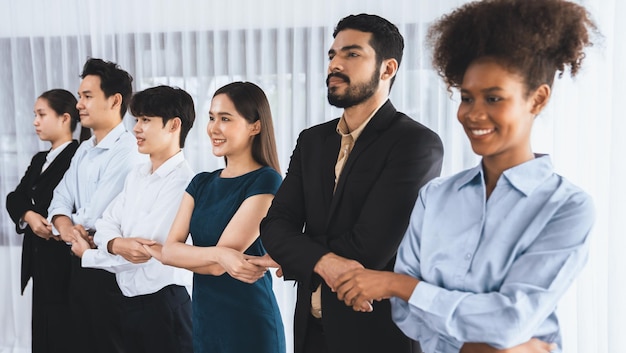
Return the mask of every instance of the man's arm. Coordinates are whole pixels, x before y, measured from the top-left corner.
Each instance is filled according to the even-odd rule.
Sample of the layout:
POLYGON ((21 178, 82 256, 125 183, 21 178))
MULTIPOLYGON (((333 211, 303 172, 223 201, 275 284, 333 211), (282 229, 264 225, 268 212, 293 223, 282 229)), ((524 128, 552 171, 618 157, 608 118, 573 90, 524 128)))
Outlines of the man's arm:
POLYGON ((48 220, 53 226, 52 233, 55 237, 60 235, 61 240, 69 243, 73 239, 73 235, 71 229, 74 223, 72 219, 74 208, 76 202, 75 195, 78 189, 78 166, 84 153, 84 145, 81 145, 73 156, 69 167, 61 180, 54 190, 52 199, 48 211, 48 220))
POLYGON ((75 238, 74 231, 74 225, 69 217, 65 215, 55 215, 52 219, 52 223, 57 234, 60 239, 61 240, 67 243, 73 242, 75 238))
POLYGON ((266 216, 261 223, 261 239, 265 248, 273 259, 281 265, 284 278, 288 280, 297 280, 301 282, 309 282, 316 264, 321 257, 331 251, 321 244, 316 242, 303 232, 305 221, 305 199, 302 170, 301 149, 303 144, 306 144, 305 132, 301 133, 292 155, 287 174, 278 191, 266 216))
POLYGON ((104 211, 111 201, 122 191, 125 180, 129 172, 137 161, 137 153, 133 146, 120 142, 108 153, 112 153, 107 164, 100 167, 102 175, 98 178, 96 187, 87 205, 84 205, 71 216, 74 223, 83 225, 86 229, 95 229, 95 223, 97 219, 101 217, 104 211))
POLYGON ((353 259, 361 263, 365 268, 376 269, 383 269, 395 255, 409 222, 410 215, 421 187, 440 174, 443 156, 443 148, 439 137, 430 130, 422 129, 417 134, 414 130, 409 132, 403 131, 398 132, 397 142, 389 153, 385 166, 368 194, 356 223, 349 231, 329 241, 329 249, 335 253, 347 258, 353 259))
MULTIPOLYGON (((73 245, 72 250, 75 255, 82 258, 82 266, 85 267, 103 269, 113 273, 117 273, 134 269, 136 268, 135 264, 144 263, 148 261, 151 257, 143 246, 142 239, 128 238, 124 238, 122 234, 121 224, 123 215, 127 211, 126 207, 126 196, 128 185, 128 178, 122 192, 108 205, 101 218, 96 221, 96 232, 94 236, 94 242, 98 249, 93 249, 85 248, 85 244, 73 245)), ((153 245, 154 241, 148 241, 148 244, 153 245)))

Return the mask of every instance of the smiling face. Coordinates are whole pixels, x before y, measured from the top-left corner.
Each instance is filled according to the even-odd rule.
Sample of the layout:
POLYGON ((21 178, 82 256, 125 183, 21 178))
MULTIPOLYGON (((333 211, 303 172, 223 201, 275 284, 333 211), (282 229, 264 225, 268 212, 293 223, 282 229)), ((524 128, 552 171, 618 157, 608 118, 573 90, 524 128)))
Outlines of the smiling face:
POLYGON ((346 29, 338 33, 328 53, 329 58, 328 75, 326 82, 328 89, 328 100, 330 104, 340 108, 347 108, 362 103, 374 95, 379 87, 380 81, 380 71, 376 59, 376 53, 369 43, 373 34, 352 29, 346 29))
POLYGON ((42 141, 48 141, 52 143, 54 147, 56 141, 68 135, 71 135, 70 122, 70 118, 69 114, 58 115, 49 105, 48 101, 43 98, 38 98, 34 106, 34 111, 35 117, 33 123, 36 133, 42 141))
POLYGON ((140 153, 158 156, 163 154, 166 159, 171 154, 172 146, 178 147, 178 132, 177 127, 180 123, 175 120, 179 118, 170 119, 164 126, 162 117, 155 117, 141 116, 136 118, 136 123, 133 129, 136 136, 138 149, 140 153))
POLYGON ((461 101, 457 114, 458 119, 469 138, 473 151, 477 154, 483 156, 483 161, 496 160, 503 161, 511 167, 533 158, 530 142, 531 131, 535 116, 541 111, 549 96, 549 88, 541 87, 534 91, 529 93, 522 76, 512 72, 492 58, 483 58, 475 61, 469 66, 465 72, 460 89, 461 93, 461 101))
POLYGON ((209 114, 209 122, 207 128, 207 132, 211 140, 213 148, 213 154, 218 157, 234 157, 244 154, 251 154, 252 143, 255 135, 259 134, 260 130, 260 121, 250 124, 244 117, 240 115, 232 101, 226 94, 218 94, 212 98, 209 114))

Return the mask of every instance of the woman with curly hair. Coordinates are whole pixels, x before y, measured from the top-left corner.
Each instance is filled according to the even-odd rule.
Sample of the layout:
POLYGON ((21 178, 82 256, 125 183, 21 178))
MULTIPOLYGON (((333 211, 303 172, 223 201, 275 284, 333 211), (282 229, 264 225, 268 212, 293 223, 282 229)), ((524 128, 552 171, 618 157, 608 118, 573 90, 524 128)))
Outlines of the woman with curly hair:
POLYGON ((558 302, 586 262, 594 212, 591 197, 554 171, 549 156, 533 153, 530 144, 533 122, 549 102, 555 73, 561 76, 568 66, 572 77, 578 72, 595 26, 586 10, 581 6, 564 0, 486 0, 467 4, 440 19, 429 29, 428 40, 433 50, 433 63, 450 90, 459 89, 461 96, 457 117, 468 137, 474 152, 483 158, 478 166, 449 177, 433 180, 422 189, 413 211, 408 229, 398 251, 394 274, 361 269, 344 275, 335 289, 341 299, 355 310, 368 311, 371 300, 392 297, 393 319, 406 335, 421 342, 424 352, 562 352, 561 336, 555 309, 558 302))

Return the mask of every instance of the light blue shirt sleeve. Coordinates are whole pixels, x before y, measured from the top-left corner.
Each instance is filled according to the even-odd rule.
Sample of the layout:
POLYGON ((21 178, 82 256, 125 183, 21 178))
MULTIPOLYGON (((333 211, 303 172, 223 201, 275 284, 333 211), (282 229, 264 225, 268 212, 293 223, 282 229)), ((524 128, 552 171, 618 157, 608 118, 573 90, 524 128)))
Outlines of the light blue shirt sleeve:
MULTIPOLYGON (((117 273, 136 269, 143 264, 134 264, 128 261, 121 256, 110 254, 107 249, 109 241, 117 237, 122 237, 121 222, 121 215, 125 210, 124 206, 126 193, 123 191, 108 205, 102 217, 96 221, 96 227, 97 231, 94 236, 94 242, 98 249, 90 249, 84 252, 81 263, 82 267, 99 268, 113 273, 117 273)), ((127 184, 124 189, 126 191, 127 184)))
POLYGON ((397 298, 392 299, 393 319, 405 334, 421 342, 425 351, 457 352, 464 342, 482 342, 501 349, 524 343, 533 337, 560 344, 560 332, 554 311, 559 300, 585 264, 588 252, 588 238, 593 222, 593 206, 589 196, 550 170, 549 159, 540 159, 503 175, 488 201, 476 196, 485 194, 481 174, 469 181, 460 176, 429 184, 422 192, 413 211, 409 227, 398 251, 395 271, 421 279, 407 303, 397 298))
MULTIPOLYGON (((132 167, 140 160, 133 135, 124 129, 123 124, 118 124, 98 145, 94 145, 95 137, 82 143, 72 160, 70 167, 54 192, 53 199, 49 208, 49 221, 56 215, 67 215, 74 224, 80 224, 86 229, 95 229, 95 222, 102 214, 112 199, 120 193, 123 187, 126 176, 132 167)), ((55 229, 55 234, 59 233, 55 229)))
MULTIPOLYGON (((72 219, 72 217, 75 201, 75 194, 78 189, 78 166, 81 160, 87 152, 88 144, 94 144, 90 139, 81 144, 72 158, 70 165, 64 176, 55 189, 53 193, 53 198, 48 210, 48 219, 50 223, 54 216, 59 215, 64 215, 72 219)), ((53 234, 60 235, 54 226, 53 225, 53 234)))

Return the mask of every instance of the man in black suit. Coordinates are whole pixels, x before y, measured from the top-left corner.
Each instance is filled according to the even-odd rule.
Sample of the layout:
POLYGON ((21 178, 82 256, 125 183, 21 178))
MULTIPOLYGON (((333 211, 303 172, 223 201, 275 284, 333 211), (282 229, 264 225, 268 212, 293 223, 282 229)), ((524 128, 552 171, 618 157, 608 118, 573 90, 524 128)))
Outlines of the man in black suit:
POLYGON ((336 279, 347 270, 362 267, 381 270, 393 270, 396 251, 406 228, 420 187, 440 173, 443 151, 439 137, 432 131, 396 110, 387 98, 402 57, 403 39, 396 26, 378 16, 363 14, 346 17, 339 22, 334 33, 335 40, 330 49, 327 84, 329 104, 345 109, 342 117, 304 130, 300 135, 291 159, 287 175, 261 227, 261 238, 269 254, 280 266, 285 279, 299 282, 295 318, 295 352, 411 352, 411 343, 392 322, 389 300, 375 302, 363 312, 356 312, 339 301, 332 291, 336 279))

